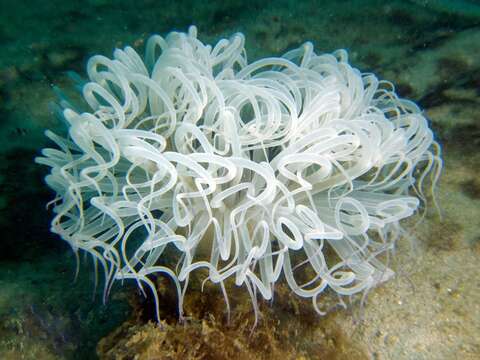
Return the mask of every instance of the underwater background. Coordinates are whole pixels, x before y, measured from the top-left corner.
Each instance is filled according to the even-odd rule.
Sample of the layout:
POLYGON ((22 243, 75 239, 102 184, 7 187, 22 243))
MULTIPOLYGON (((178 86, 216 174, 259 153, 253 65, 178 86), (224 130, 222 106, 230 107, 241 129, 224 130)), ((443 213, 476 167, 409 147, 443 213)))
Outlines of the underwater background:
POLYGON ((480 359, 480 142, 480 1, 415 0, 393 1, 161 1, 157 0, 115 1, 102 0, 66 1, 0 0, 0 359, 278 359, 480 359), (190 291, 186 306, 192 320, 178 325, 174 295, 167 282, 157 281, 162 297, 163 329, 155 325, 151 299, 144 299, 133 284, 116 284, 106 305, 102 303, 101 289, 94 291, 94 269, 89 259, 81 257, 79 274, 75 282, 76 257, 66 243, 48 231, 52 214, 44 208, 53 195, 42 181, 48 170, 34 163, 33 159, 48 142, 43 130, 65 131, 61 122, 53 115, 50 104, 57 99, 56 87, 67 93, 75 93, 70 70, 84 76, 87 59, 96 53, 111 57, 113 48, 131 45, 142 54, 145 40, 153 33, 164 35, 173 30, 186 31, 190 24, 197 25, 201 42, 211 44, 238 31, 245 33, 249 61, 268 56, 277 56, 308 41, 313 41, 317 54, 347 48, 352 66, 394 82, 398 95, 417 102, 431 122, 431 127, 443 149, 444 169, 437 193, 443 217, 431 209, 423 222, 415 226, 415 219, 405 223, 415 241, 400 241, 394 255, 396 278, 370 291, 364 305, 354 300, 347 310, 339 309, 319 318, 309 303, 290 295, 287 287, 278 286, 273 304, 262 303, 260 324, 251 334, 253 314, 248 296, 238 295, 229 327, 221 318, 225 308, 220 293, 213 289, 190 291))

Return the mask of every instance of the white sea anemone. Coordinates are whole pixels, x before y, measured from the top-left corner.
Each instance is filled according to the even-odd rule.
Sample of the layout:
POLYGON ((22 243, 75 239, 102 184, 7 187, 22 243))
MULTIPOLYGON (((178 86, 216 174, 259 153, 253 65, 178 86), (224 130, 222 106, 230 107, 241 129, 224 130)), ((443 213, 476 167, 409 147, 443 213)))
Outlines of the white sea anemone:
POLYGON ((145 284, 152 290, 158 308, 158 296, 150 274, 165 274, 173 280, 178 292, 180 314, 190 274, 198 268, 207 268, 209 281, 219 284, 226 298, 225 280, 233 276, 237 286, 245 285, 256 309, 256 297, 271 299, 275 283, 283 276, 294 294, 311 300, 319 313, 318 298, 328 287, 342 296, 361 292, 390 277, 392 273, 379 257, 389 251, 402 233, 399 221, 415 213, 423 202, 422 183, 428 174, 436 182, 442 166, 438 146, 424 116, 415 104, 397 97, 392 84, 350 67, 345 50, 317 56, 310 42, 279 57, 267 58, 248 64, 242 34, 220 40, 213 48, 198 41, 196 27, 191 27, 187 33, 172 32, 165 38, 155 35, 147 41, 145 61, 130 47, 115 50, 113 59, 94 55, 87 64, 90 81, 83 86, 83 97, 92 110, 80 113, 63 101, 63 115, 70 128, 65 139, 47 130, 47 136, 58 145, 58 149, 45 149, 36 161, 52 168, 45 181, 56 193, 51 230, 69 243, 76 253, 81 249, 92 255, 95 263, 103 266, 106 281, 105 297, 115 280, 135 279, 142 290, 145 284))

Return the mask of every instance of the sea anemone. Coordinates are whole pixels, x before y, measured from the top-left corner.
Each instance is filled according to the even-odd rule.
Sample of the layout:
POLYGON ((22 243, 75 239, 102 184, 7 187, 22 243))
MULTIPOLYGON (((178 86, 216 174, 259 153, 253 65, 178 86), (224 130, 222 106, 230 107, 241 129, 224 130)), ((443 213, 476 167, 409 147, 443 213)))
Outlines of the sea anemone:
POLYGON ((278 57, 269 57, 248 64, 242 33, 221 40, 213 47, 197 40, 197 28, 192 26, 187 33, 172 32, 164 38, 155 34, 147 41, 144 61, 132 47, 114 50, 113 60, 97 54, 88 61, 87 70, 90 81, 83 85, 83 97, 91 110, 81 112, 65 100, 61 100, 62 116, 68 124, 68 135, 61 137, 48 130, 47 135, 59 148, 44 150, 36 161, 52 168, 45 181, 55 192, 51 230, 69 243, 77 255, 80 249, 92 255, 96 269, 101 264, 105 277, 105 298, 115 280, 134 279, 145 295, 145 285, 153 294, 158 311, 158 295, 151 275, 163 274, 171 278, 177 289, 180 318, 183 300, 192 271, 203 268, 207 280, 219 285, 228 304, 225 280, 232 278, 237 286, 245 285, 257 312, 257 298, 272 299, 275 283, 283 276, 291 290, 300 297, 310 298, 320 314, 319 297, 328 287, 337 294, 347 296, 365 291, 393 275, 384 259, 403 233, 400 221, 425 208, 424 183, 428 177, 433 188, 442 168, 440 149, 420 109, 412 102, 397 97, 392 84, 369 73, 362 73, 349 65, 346 51, 317 55, 309 42, 278 57))

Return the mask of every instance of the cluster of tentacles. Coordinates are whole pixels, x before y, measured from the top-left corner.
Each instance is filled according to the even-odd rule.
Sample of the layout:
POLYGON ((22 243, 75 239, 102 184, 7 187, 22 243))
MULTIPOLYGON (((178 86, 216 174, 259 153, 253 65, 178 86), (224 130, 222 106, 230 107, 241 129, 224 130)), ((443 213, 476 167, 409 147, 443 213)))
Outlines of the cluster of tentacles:
POLYGON ((422 185, 427 176, 435 182, 442 166, 438 147, 426 120, 415 104, 397 97, 391 84, 351 67, 343 49, 332 54, 316 55, 310 42, 279 57, 267 58, 248 64, 242 34, 221 40, 212 48, 197 39, 195 26, 187 34, 172 32, 165 38, 155 35, 148 39, 144 61, 131 47, 115 50, 113 59, 95 55, 88 62, 89 82, 83 86, 83 97, 92 110, 81 112, 64 100, 60 104, 69 127, 68 135, 62 137, 48 131, 47 136, 57 144, 57 149, 45 149, 37 161, 52 168, 45 181, 56 193, 52 230, 69 243, 76 252, 83 250, 92 255, 96 266, 100 263, 105 273, 105 297, 115 280, 135 279, 142 290, 146 284, 158 299, 150 274, 166 274, 177 286, 180 313, 190 274, 198 268, 206 268, 207 280, 219 284, 228 302, 224 281, 234 276, 236 286, 246 285, 255 306, 258 295, 270 300, 276 282, 283 275, 292 291, 302 297, 311 298, 317 311, 321 313, 317 298, 328 286, 341 296, 362 292, 392 275, 382 258, 402 234, 399 221, 415 213, 424 199, 422 185))

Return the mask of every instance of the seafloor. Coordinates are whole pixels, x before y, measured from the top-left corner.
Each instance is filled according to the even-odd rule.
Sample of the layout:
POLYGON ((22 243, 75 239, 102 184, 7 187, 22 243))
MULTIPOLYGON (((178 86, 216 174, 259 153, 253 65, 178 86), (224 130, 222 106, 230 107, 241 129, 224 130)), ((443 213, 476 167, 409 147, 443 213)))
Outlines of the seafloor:
POLYGON ((417 0, 405 1, 170 1, 148 0, 127 1, 1 0, 0 5, 0 237, 0 359, 280 359, 480 359, 480 236, 480 1, 417 0), (354 66, 395 82, 399 95, 415 100, 424 109, 443 148, 445 167, 438 191, 443 218, 432 209, 418 226, 413 220, 406 224, 412 236, 399 242, 393 259, 397 275, 393 280, 369 292, 365 302, 353 301, 347 310, 338 309, 323 317, 316 316, 310 304, 291 295, 283 284, 277 287, 274 304, 261 304, 262 318, 252 333, 253 316, 248 298, 243 295, 237 297, 230 324, 226 325, 223 301, 218 290, 207 288, 202 295, 197 287, 188 292, 186 307, 190 320, 178 325, 169 287, 159 279, 158 285, 162 295, 162 326, 152 323, 152 302, 141 298, 134 286, 117 286, 107 304, 103 306, 99 292, 93 293, 93 270, 89 259, 82 260, 78 279, 74 283, 75 261, 73 254, 62 241, 48 232, 50 214, 44 208, 52 195, 42 182, 46 170, 33 163, 33 158, 46 143, 42 130, 62 127, 48 106, 55 98, 54 85, 69 90, 73 86, 67 75, 68 69, 82 73, 89 56, 99 53, 109 56, 113 48, 131 44, 140 51, 148 34, 186 29, 189 24, 197 24, 201 41, 211 42, 237 31, 245 32, 250 59, 279 54, 308 40, 314 41, 317 52, 329 52, 339 48, 347 48, 354 66))

